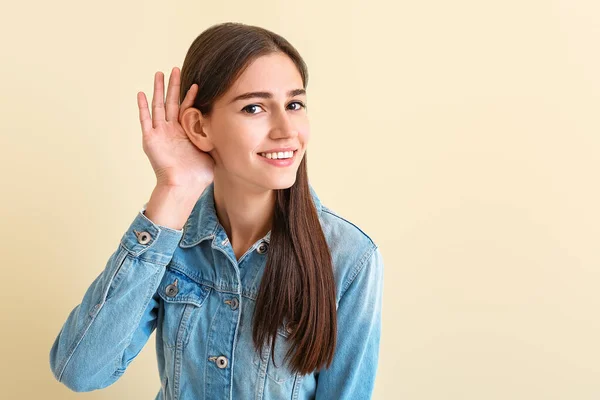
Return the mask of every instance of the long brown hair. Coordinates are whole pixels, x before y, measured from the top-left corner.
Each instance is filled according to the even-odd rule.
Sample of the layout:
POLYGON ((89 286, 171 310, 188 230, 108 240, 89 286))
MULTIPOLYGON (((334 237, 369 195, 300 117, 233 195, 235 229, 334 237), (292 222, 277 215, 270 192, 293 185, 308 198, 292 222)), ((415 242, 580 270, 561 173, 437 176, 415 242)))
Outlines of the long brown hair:
MULTIPOLYGON (((337 330, 335 287, 331 255, 309 189, 307 170, 307 156, 306 151, 298 169, 295 183, 289 188, 277 190, 268 256, 264 273, 260 285, 253 320, 253 341, 257 351, 261 351, 266 340, 270 340, 273 355, 278 328, 285 322, 291 322, 294 328, 287 339, 292 343, 283 362, 291 356, 289 367, 292 371, 306 374, 331 365, 336 344, 337 330)), ((226 22, 209 27, 194 40, 185 58, 181 71, 180 103, 193 83, 199 86, 193 107, 197 108, 203 115, 209 115, 215 100, 225 93, 250 63, 258 57, 278 52, 286 54, 295 64, 302 78, 304 89, 308 82, 307 67, 297 50, 283 37, 263 28, 240 23, 226 22)))

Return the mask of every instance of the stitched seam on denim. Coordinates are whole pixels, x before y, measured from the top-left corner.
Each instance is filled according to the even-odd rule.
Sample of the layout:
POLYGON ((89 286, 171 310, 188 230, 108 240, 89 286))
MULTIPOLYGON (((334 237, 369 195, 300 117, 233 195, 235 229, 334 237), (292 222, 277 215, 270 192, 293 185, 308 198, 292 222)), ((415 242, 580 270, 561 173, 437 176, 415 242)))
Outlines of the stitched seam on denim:
MULTIPOLYGON (((59 375, 58 380, 60 382, 68 364, 69 363, 82 340, 96 318, 102 307, 97 311, 84 328, 78 340, 73 344, 72 349, 69 350, 68 355, 61 366, 59 375)), ((100 300, 100 304, 104 304, 106 296, 111 285, 114 277, 116 273, 111 277, 106 290, 103 294, 100 300)), ((122 257, 120 254, 121 259, 119 260, 117 272, 120 268, 129 253, 125 247, 122 257)), ((80 307, 79 312, 83 312, 80 307)), ((87 314, 88 312, 86 309, 85 311, 87 314)))
MULTIPOLYGON (((177 262, 172 259, 171 262, 166 265, 170 265, 172 269, 182 273, 191 280, 193 280, 195 283, 209 287, 221 293, 225 293, 238 294, 238 292, 234 290, 228 290, 217 287, 213 282, 206 280, 202 279, 198 279, 198 278, 189 274, 185 265, 177 262)), ((254 300, 255 298, 244 296, 254 300)))
POLYGON ((299 372, 296 374, 293 391, 293 395, 292 399, 295 400, 297 400, 299 395, 300 389, 303 379, 304 376, 302 374, 301 376, 299 372))
POLYGON ((368 234, 355 224, 352 222, 336 213, 332 210, 325 207, 323 210, 329 214, 338 218, 344 221, 353 226, 357 229, 367 238, 373 243, 371 244, 375 244, 373 240, 368 234))
POLYGON ((119 277, 119 280, 115 280, 121 271, 122 271, 126 261, 128 261, 133 264, 136 260, 135 257, 131 257, 131 253, 127 252, 126 251, 125 255, 119 264, 116 270, 112 276, 104 294, 103 293, 103 298, 101 302, 102 305, 100 309, 102 308, 104 303, 109 299, 109 292, 114 292, 118 287, 123 277, 119 277))
POLYGON ((163 399, 166 399, 166 388, 168 381, 168 373, 166 370, 164 373, 165 375, 161 382, 161 390, 163 397, 163 399))
POLYGON ((183 227, 181 230, 177 230, 161 225, 157 224, 151 220, 141 211, 139 211, 139 213, 143 218, 146 222, 148 222, 160 232, 162 229, 174 232, 174 233, 181 234, 183 231, 183 227))
MULTIPOLYGON (((207 381, 207 376, 206 378, 207 371, 209 367, 207 364, 204 368, 204 377, 203 382, 205 382, 206 383, 204 388, 205 394, 206 397, 207 390, 210 386, 210 381, 207 381)), ((207 332, 210 332, 215 320, 218 313, 218 309, 214 310, 214 314, 211 319, 210 323, 209 323, 207 332)), ((210 342, 207 337, 205 350, 204 353, 206 356, 210 356, 208 352, 208 349, 210 342)), ((203 363, 206 363, 207 360, 202 360, 203 363)))
MULTIPOLYGON (((134 326, 133 330, 128 336, 128 344, 126 347, 130 344, 135 333, 139 326, 140 321, 143 314, 152 299, 153 292, 152 288, 156 286, 159 276, 162 277, 162 273, 156 273, 151 285, 149 285, 145 296, 147 300, 142 306, 136 317, 137 322, 134 326)), ((129 361, 131 362, 140 354, 143 349, 143 346, 134 357, 129 361)), ((125 349, 124 348, 123 353, 117 356, 117 361, 122 361, 122 359, 125 349)), ((122 369, 118 367, 118 370, 122 370, 124 373, 128 366, 122 369)))
MULTIPOLYGON (((191 303, 186 301, 181 302, 177 301, 174 302, 166 300, 163 296, 162 290, 158 293, 164 303, 179 304, 184 304, 192 307, 188 313, 189 315, 186 321, 185 328, 187 336, 182 344, 184 349, 189 341, 190 337, 190 332, 187 325, 189 325, 193 320, 192 318, 195 313, 195 310, 204 308, 202 306, 211 293, 211 289, 207 289, 207 292, 203 299, 200 306, 195 303, 191 303)), ((179 340, 179 335, 182 328, 182 320, 180 320, 177 329, 175 345, 171 345, 168 341, 164 339, 165 333, 169 333, 163 330, 163 345, 168 348, 175 349, 179 340)), ((186 312, 187 308, 184 307, 184 313, 186 312)), ((182 314, 182 318, 185 316, 182 314)))
POLYGON ((367 260, 368 260, 374 255, 375 251, 378 247, 375 243, 374 245, 367 249, 367 250, 363 255, 357 266, 351 273, 347 281, 348 282, 344 287, 342 293, 340 297, 340 302, 347 290, 352 284, 359 273, 363 270, 367 260))
POLYGON ((185 264, 178 262, 174 259, 172 259, 169 264, 172 269, 177 271, 181 273, 190 279, 199 284, 205 285, 208 286, 212 286, 212 282, 201 279, 199 279, 196 275, 192 274, 189 273, 188 269, 185 264))

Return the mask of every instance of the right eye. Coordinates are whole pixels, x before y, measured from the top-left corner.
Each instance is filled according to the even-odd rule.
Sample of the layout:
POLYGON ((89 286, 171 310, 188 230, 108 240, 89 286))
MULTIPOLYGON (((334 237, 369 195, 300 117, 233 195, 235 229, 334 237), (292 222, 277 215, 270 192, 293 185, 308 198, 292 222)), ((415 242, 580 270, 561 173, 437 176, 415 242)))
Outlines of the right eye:
MULTIPOLYGON (((260 106, 256 104, 252 104, 250 105, 249 105, 243 108, 242 111, 251 109, 253 107, 260 107, 260 106)), ((246 112, 249 114, 256 114, 258 113, 252 112, 246 112)))

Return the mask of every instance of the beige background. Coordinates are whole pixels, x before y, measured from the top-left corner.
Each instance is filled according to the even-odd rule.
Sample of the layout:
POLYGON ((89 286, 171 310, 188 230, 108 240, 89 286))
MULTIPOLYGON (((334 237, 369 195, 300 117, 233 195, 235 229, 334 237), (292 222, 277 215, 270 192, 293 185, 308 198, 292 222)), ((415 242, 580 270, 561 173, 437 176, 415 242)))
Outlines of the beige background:
POLYGON ((154 174, 142 149, 136 99, 137 90, 151 94, 154 73, 180 66, 192 40, 214 22, 235 21, 264 26, 285 36, 297 47, 309 65, 308 96, 312 134, 309 149, 309 176, 323 203, 363 228, 381 247, 385 262, 383 335, 374 399, 596 399, 600 397, 599 290, 600 192, 598 182, 600 139, 600 6, 596 0, 528 1, 249 1, 201 2, 115 1, 91 2, 58 0, 4 4, 0 13, 0 35, 2 43, 1 145, 2 194, 0 208, 3 275, 0 334, 2 399, 151 399, 159 389, 153 336, 119 382, 103 390, 82 394, 73 393, 52 378, 47 356, 62 323, 101 269, 154 186, 154 174))

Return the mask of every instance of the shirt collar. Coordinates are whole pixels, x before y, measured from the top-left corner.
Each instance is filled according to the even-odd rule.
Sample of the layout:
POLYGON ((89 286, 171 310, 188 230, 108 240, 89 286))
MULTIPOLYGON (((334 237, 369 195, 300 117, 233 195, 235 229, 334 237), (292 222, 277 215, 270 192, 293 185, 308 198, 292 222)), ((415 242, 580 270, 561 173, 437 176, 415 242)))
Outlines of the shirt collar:
MULTIPOLYGON (((194 246, 206 239, 212 239, 216 236, 219 225, 214 203, 214 180, 204 191, 196 203, 186 223, 183 228, 183 236, 180 242, 179 246, 185 248, 194 246)), ((322 206, 321 202, 312 186, 308 184, 311 196, 314 204, 316 208, 319 219, 321 215, 322 206)), ((266 242, 270 241, 271 230, 264 238, 266 242)))

